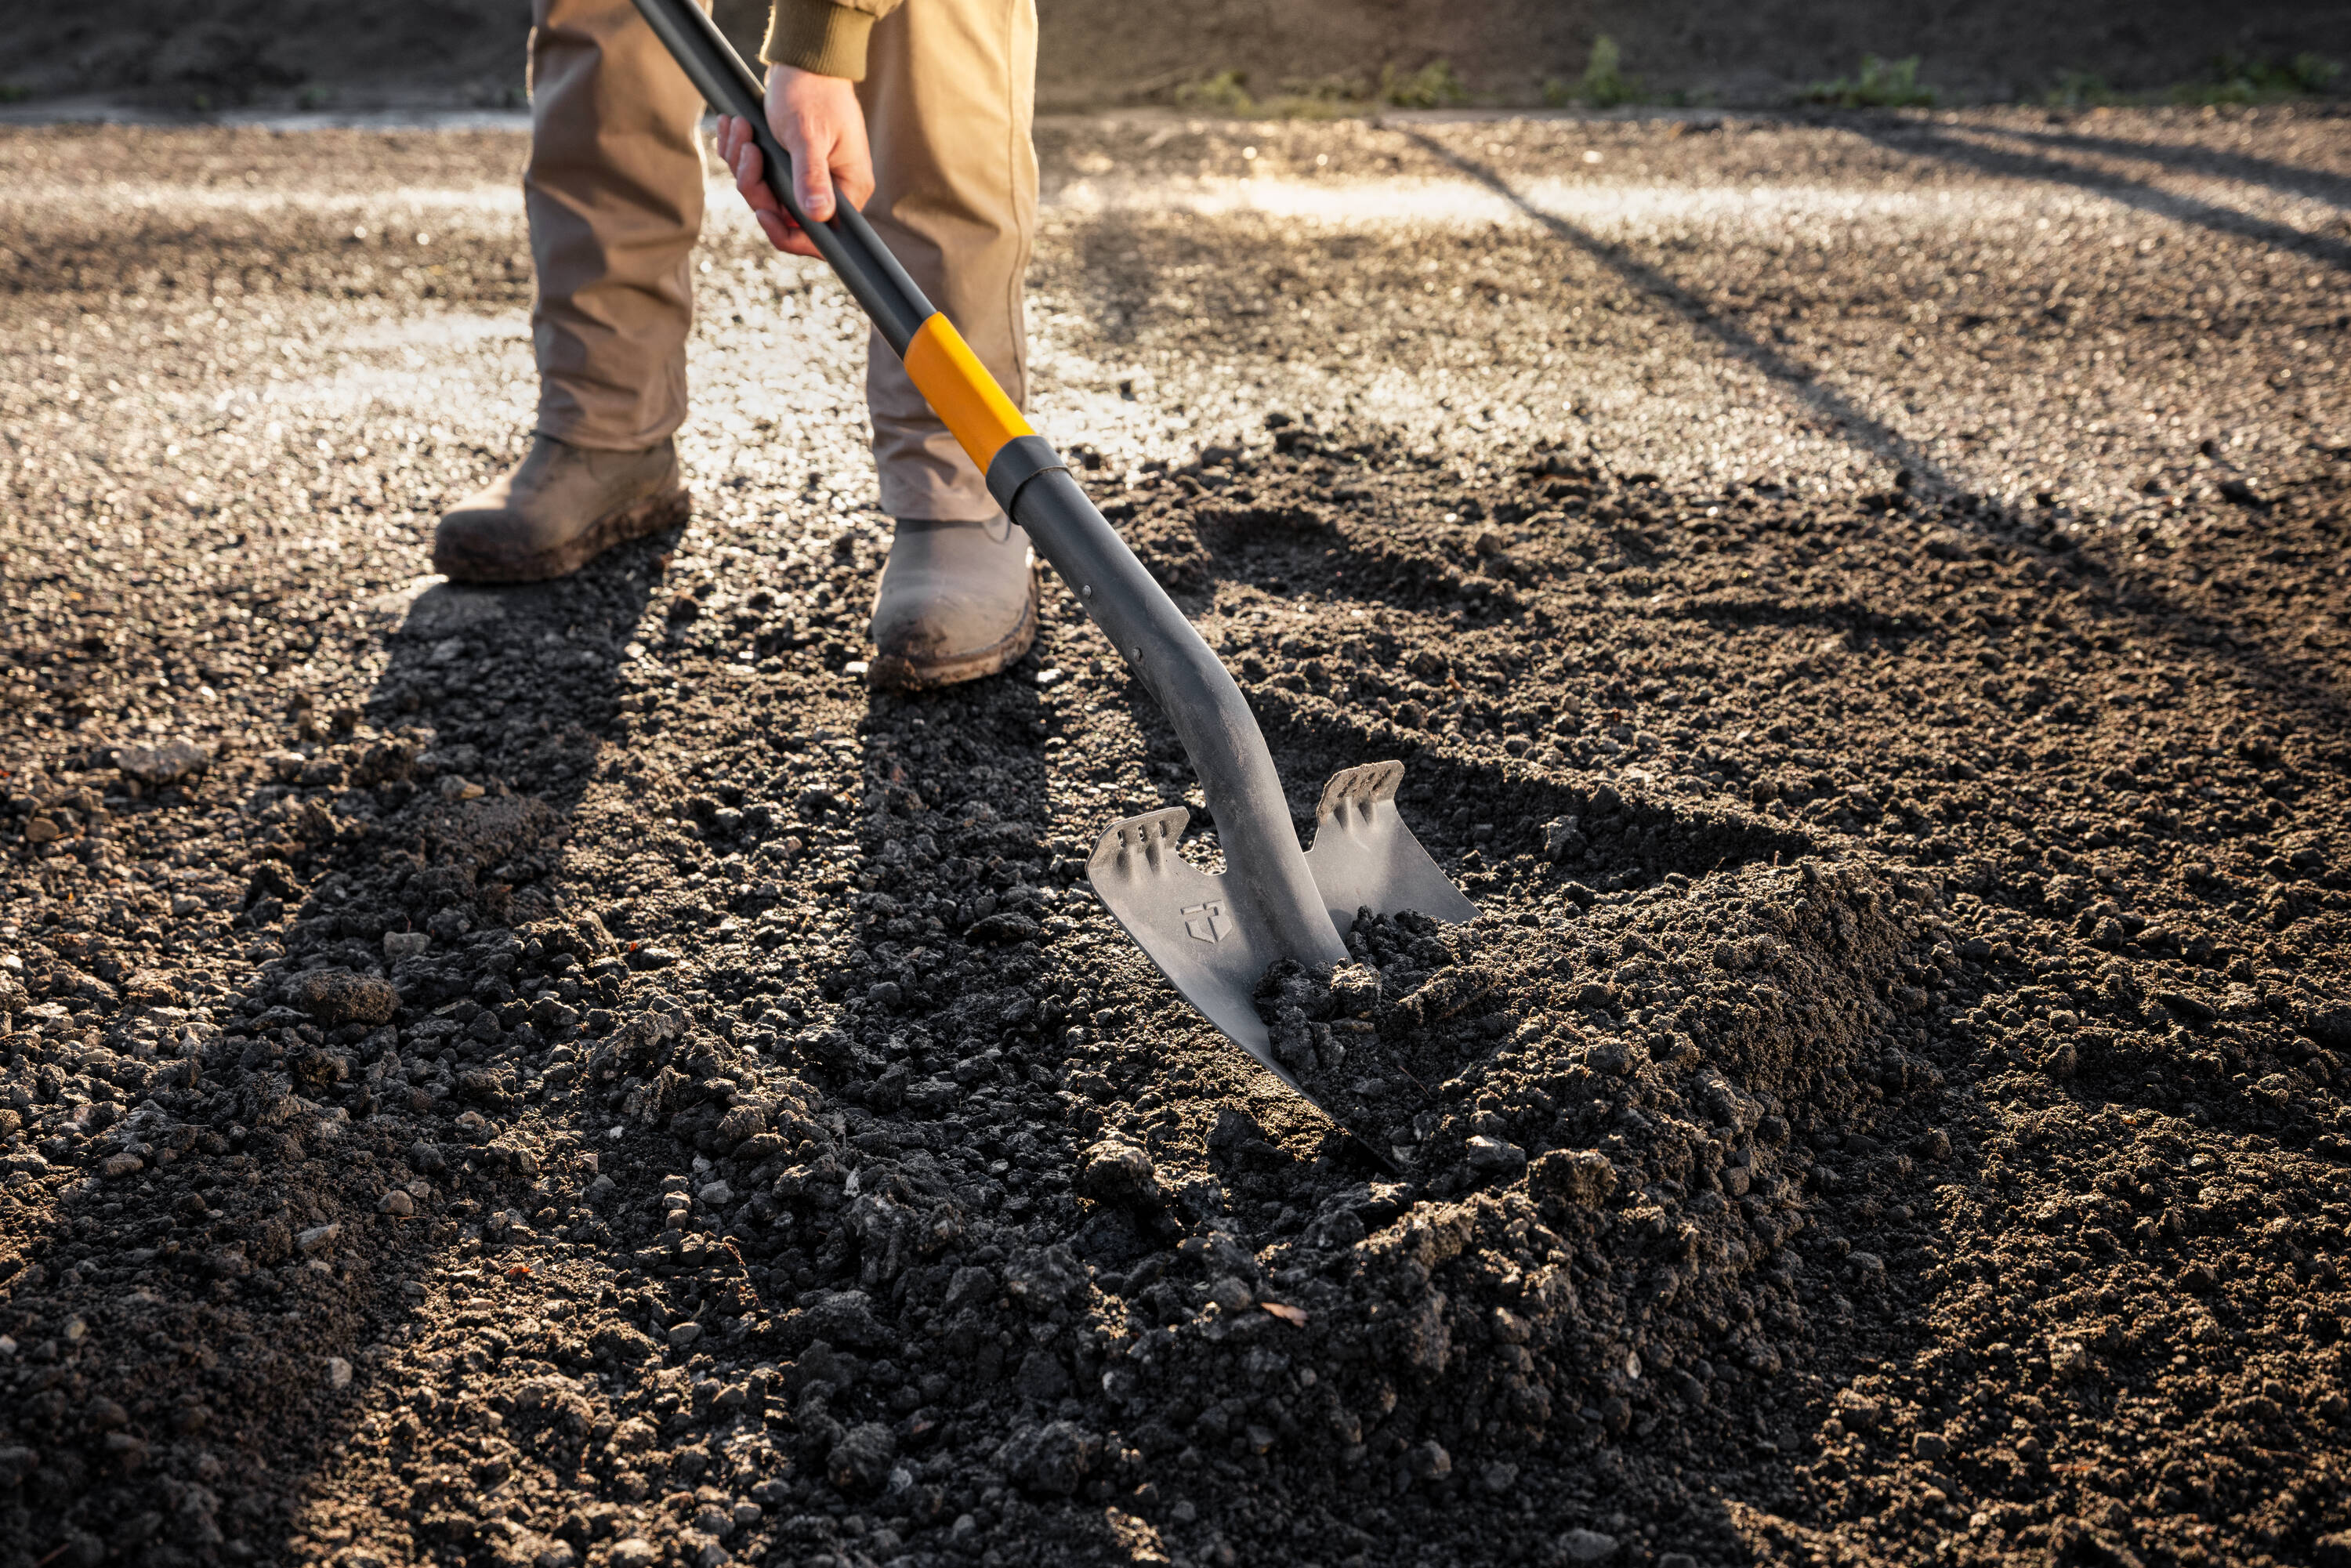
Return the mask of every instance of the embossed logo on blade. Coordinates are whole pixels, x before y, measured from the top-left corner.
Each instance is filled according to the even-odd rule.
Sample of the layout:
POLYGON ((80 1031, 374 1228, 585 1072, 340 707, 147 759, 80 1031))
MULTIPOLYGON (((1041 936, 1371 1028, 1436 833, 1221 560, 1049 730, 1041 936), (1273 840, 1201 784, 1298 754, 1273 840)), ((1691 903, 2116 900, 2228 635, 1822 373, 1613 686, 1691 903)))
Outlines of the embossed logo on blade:
POLYGON ((1230 927, 1221 901, 1213 900, 1183 908, 1178 912, 1185 917, 1186 934, 1196 940, 1207 943, 1218 942, 1230 927))

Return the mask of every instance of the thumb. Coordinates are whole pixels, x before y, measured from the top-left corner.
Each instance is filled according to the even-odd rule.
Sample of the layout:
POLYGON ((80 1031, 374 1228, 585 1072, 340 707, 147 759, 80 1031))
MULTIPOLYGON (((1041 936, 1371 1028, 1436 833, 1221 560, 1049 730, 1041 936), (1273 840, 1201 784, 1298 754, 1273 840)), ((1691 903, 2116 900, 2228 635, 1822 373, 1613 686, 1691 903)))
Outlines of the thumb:
POLYGON ((829 222, 834 214, 834 191, 829 162, 830 150, 810 145, 803 152, 795 170, 798 203, 805 217, 812 223, 829 222))

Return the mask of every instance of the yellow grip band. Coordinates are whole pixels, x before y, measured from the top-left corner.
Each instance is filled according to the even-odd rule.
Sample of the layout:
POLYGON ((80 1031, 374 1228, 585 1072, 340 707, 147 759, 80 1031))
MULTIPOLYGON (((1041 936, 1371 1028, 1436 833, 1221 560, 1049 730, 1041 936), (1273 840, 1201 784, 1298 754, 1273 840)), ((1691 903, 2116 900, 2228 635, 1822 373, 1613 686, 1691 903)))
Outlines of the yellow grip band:
POLYGON ((1035 434, 1023 416, 943 312, 935 312, 917 329, 903 358, 909 377, 984 476, 998 451, 1011 441, 1035 434))

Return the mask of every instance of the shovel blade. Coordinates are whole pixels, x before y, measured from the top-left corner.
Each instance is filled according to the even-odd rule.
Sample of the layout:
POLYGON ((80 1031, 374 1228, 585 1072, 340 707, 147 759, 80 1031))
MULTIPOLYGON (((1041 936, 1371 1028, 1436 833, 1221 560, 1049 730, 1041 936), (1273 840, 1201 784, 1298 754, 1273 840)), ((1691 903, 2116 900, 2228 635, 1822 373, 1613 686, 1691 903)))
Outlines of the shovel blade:
POLYGON ((1394 801, 1405 770, 1402 762, 1385 761, 1343 769, 1329 779, 1318 806, 1316 836, 1306 859, 1337 931, 1348 932, 1361 909, 1385 915, 1407 910, 1453 924, 1473 919, 1479 912, 1429 856, 1401 818, 1394 801))
POLYGON ((1180 805, 1119 821, 1104 831, 1088 862, 1090 883, 1112 915, 1188 1002, 1292 1088, 1298 1085, 1271 1056, 1269 1031, 1254 1008, 1251 989, 1280 953, 1242 917, 1222 875, 1211 874, 1183 859, 1176 848, 1189 821, 1190 809, 1180 805))
MULTIPOLYGON (((1259 931, 1223 875, 1211 874, 1182 858, 1176 847, 1191 819, 1188 807, 1176 806, 1116 821, 1103 831, 1088 861, 1089 882, 1110 913, 1188 1002, 1294 1090, 1300 1085, 1271 1054, 1270 1034, 1251 998, 1259 978, 1283 953, 1266 932, 1259 931)), ((1447 923, 1474 919, 1479 908, 1456 888, 1406 827, 1394 805, 1404 766, 1393 760, 1343 770, 1330 780, 1318 805, 1316 841, 1305 858, 1336 932, 1345 933, 1364 907, 1384 915, 1408 909, 1447 923)))

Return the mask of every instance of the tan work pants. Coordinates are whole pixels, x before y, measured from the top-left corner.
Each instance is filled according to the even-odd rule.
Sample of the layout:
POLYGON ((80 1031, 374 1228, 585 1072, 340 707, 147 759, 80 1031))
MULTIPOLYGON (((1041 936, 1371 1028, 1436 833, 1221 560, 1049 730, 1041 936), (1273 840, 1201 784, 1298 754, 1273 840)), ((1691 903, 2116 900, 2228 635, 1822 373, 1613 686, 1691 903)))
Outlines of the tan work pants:
MULTIPOLYGON (((577 446, 637 450, 666 439, 683 422, 686 406, 684 349, 692 311, 690 255, 703 215, 704 175, 696 134, 703 102, 627 0, 534 0, 531 64, 533 143, 524 185, 538 289, 532 327, 542 386, 537 430, 577 446)), ((908 0, 872 31, 867 78, 860 87, 876 164, 877 189, 864 212, 918 286, 954 322, 1016 402, 1026 402, 1026 343, 1021 292, 1034 225, 1038 173, 1031 139, 1036 40, 1034 0, 908 0)), ((882 509, 897 517, 978 521, 997 515, 984 483, 876 334, 871 340, 867 383, 882 509)))

